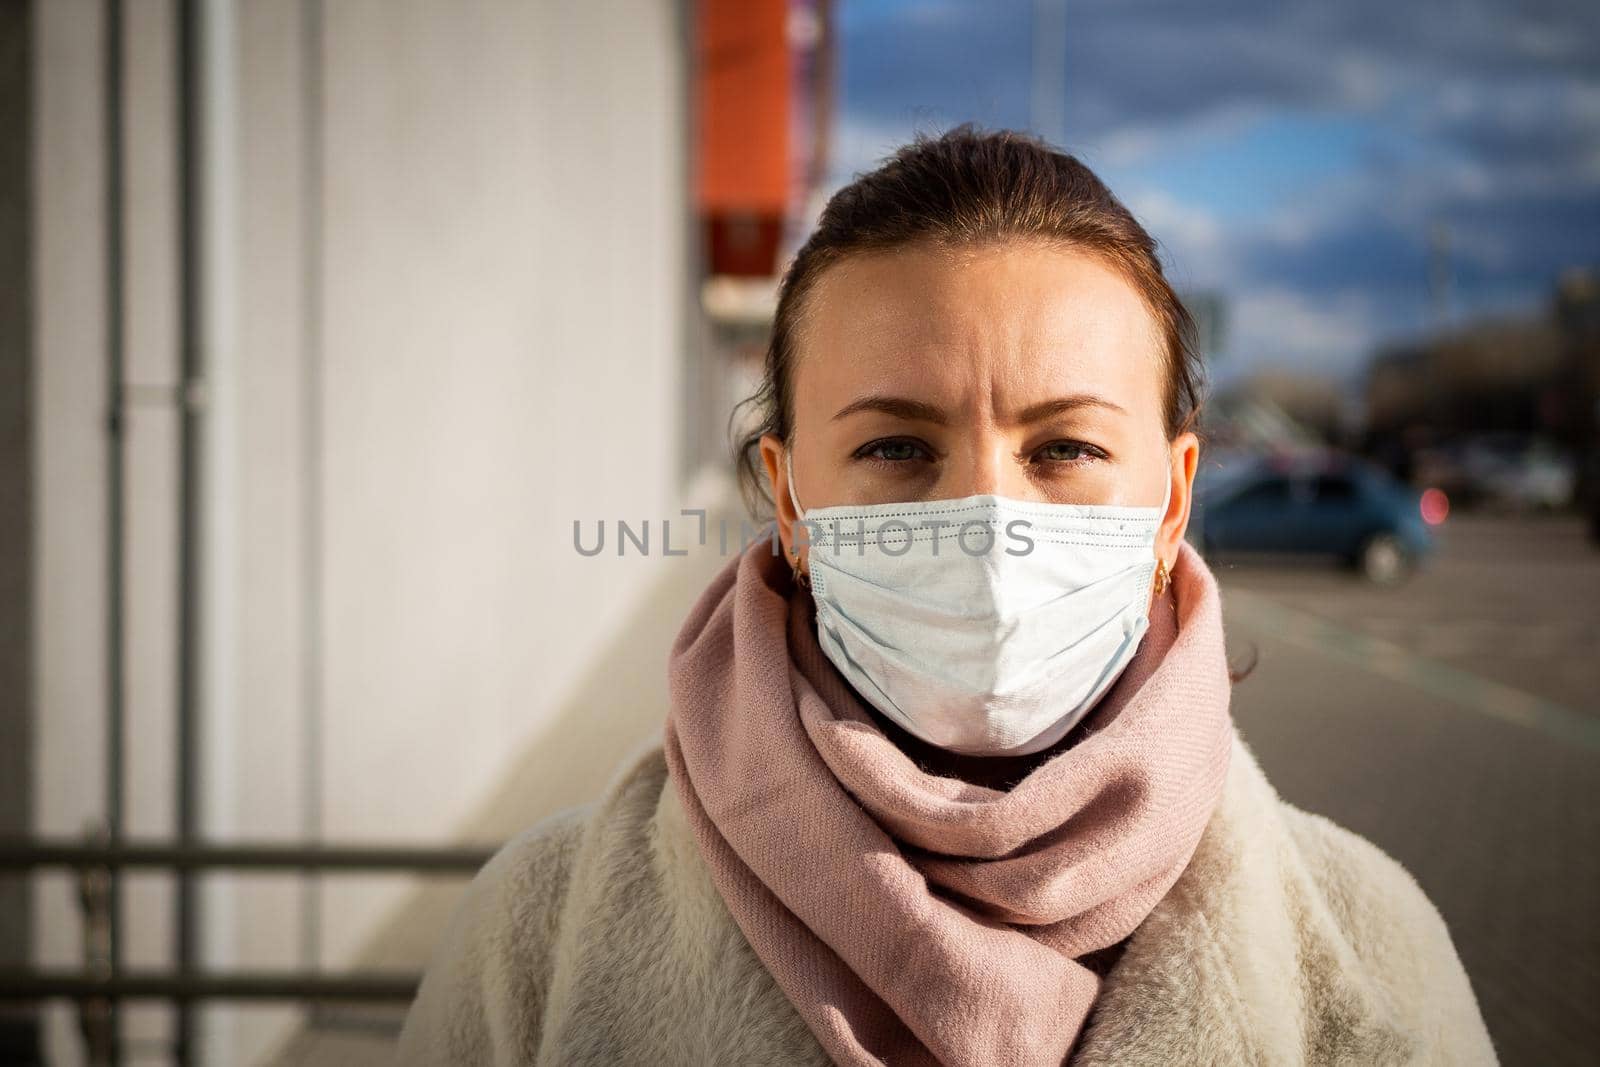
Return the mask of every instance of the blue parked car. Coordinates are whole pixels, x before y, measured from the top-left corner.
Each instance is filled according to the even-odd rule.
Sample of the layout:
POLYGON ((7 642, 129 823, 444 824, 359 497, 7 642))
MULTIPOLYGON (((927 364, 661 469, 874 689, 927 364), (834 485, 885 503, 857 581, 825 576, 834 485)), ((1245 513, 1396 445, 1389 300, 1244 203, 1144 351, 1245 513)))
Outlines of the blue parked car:
POLYGON ((1189 535, 1208 559, 1237 554, 1286 555, 1332 557, 1354 567, 1375 583, 1392 584, 1406 577, 1435 545, 1429 526, 1442 522, 1449 504, 1436 488, 1419 494, 1377 468, 1354 459, 1334 456, 1312 460, 1263 460, 1219 484, 1198 486, 1189 535))

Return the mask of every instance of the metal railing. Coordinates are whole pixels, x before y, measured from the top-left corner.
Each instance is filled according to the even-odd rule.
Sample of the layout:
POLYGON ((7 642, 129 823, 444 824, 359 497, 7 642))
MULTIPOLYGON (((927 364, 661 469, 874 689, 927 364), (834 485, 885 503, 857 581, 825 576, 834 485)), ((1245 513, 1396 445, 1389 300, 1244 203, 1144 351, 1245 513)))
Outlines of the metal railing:
MULTIPOLYGON (((233 120, 208 92, 208 77, 225 77, 229 26, 206 23, 229 5, 180 0, 171 5, 172 145, 177 227, 173 236, 177 279, 176 382, 138 383, 128 378, 126 183, 128 44, 123 0, 101 0, 105 313, 106 570, 104 820, 82 841, 0 840, 0 874, 53 868, 74 871, 83 924, 83 969, 76 971, 13 968, 0 970, 0 1001, 76 1000, 91 1063, 117 1065, 123 1060, 119 1006, 127 999, 162 999, 174 1006, 172 1060, 185 1067, 197 1058, 193 1005, 205 999, 404 1000, 413 994, 419 977, 413 974, 208 972, 200 967, 202 918, 196 876, 203 871, 370 872, 469 874, 486 860, 489 850, 205 842, 201 758, 206 720, 202 682, 203 549, 206 482, 201 476, 214 339, 208 332, 216 307, 205 229, 217 206, 208 202, 216 123, 233 120), (137 842, 127 838, 126 813, 129 713, 126 689, 128 452, 129 409, 150 403, 168 407, 178 420, 176 679, 174 709, 173 840, 137 842), (135 971, 125 967, 124 872, 135 867, 172 873, 172 970, 135 971)), ((303 170, 308 367, 320 356, 321 0, 300 0, 306 162, 303 170)), ((319 928, 314 885, 305 888, 306 950, 317 947, 319 928)), ((313 536, 309 542, 308 584, 320 581, 320 549, 313 536)), ((315 533, 316 471, 308 482, 307 535, 315 533)), ((308 663, 314 663, 320 633, 312 624, 306 631, 308 663)), ((318 751, 307 754, 308 777, 316 778, 318 751)), ((308 840, 318 834, 314 822, 300 831, 308 840)), ((317 812, 320 798, 312 793, 308 809, 317 812)))
POLYGON ((318 845, 267 843, 191 844, 132 840, 104 845, 29 839, 0 839, 0 871, 51 868, 79 870, 145 868, 194 871, 210 869, 249 870, 361 871, 472 873, 493 853, 481 847, 454 847, 318 845))
MULTIPOLYGON (((319 973, 320 921, 315 877, 342 872, 469 876, 489 858, 492 848, 206 842, 202 763, 209 717, 202 667, 206 662, 206 443, 217 422, 209 384, 222 350, 212 333, 220 300, 208 229, 227 214, 214 201, 228 172, 210 153, 224 153, 233 117, 207 86, 232 76, 230 2, 177 0, 170 6, 172 166, 177 227, 173 237, 177 314, 174 382, 131 381, 128 354, 127 154, 130 141, 125 93, 131 69, 124 0, 100 0, 105 320, 105 649, 103 822, 80 841, 0 837, 0 877, 62 868, 76 874, 76 895, 83 917, 83 967, 77 971, 21 967, 0 969, 0 1004, 61 999, 76 1001, 91 1063, 117 1065, 124 1059, 119 1005, 128 1000, 163 1000, 173 1005, 172 1059, 182 1067, 197 1059, 193 1006, 205 1000, 400 1001, 413 996, 420 976, 409 973, 319 973), (176 417, 178 467, 174 554, 177 567, 173 721, 173 838, 141 841, 127 837, 129 705, 126 683, 130 617, 127 613, 130 413, 135 406, 160 406, 176 417), (201 965, 203 925, 197 875, 215 870, 305 873, 301 968, 282 971, 206 971, 201 965), (170 971, 126 967, 124 871, 158 869, 172 874, 170 971)), ((320 746, 321 552, 320 390, 323 185, 322 0, 300 0, 302 117, 303 335, 307 447, 303 505, 305 545, 303 612, 304 800, 308 818, 298 831, 307 842, 320 836, 322 757, 320 746)))
MULTIPOLYGON (((80 905, 84 914, 84 969, 77 971, 37 968, 0 968, 0 1001, 75 1000, 91 1063, 118 1064, 122 1058, 117 1008, 122 1001, 157 999, 185 1009, 202 1000, 409 1001, 414 995, 421 976, 411 972, 203 971, 182 962, 173 970, 128 970, 113 947, 120 938, 119 896, 111 889, 128 869, 164 870, 187 876, 201 871, 340 873, 394 872, 469 877, 494 853, 491 847, 364 846, 317 844, 113 840, 97 829, 88 842, 0 837, 0 875, 62 868, 76 873, 80 905)), ((180 1063, 193 1057, 192 1041, 179 1039, 174 1050, 180 1063)))

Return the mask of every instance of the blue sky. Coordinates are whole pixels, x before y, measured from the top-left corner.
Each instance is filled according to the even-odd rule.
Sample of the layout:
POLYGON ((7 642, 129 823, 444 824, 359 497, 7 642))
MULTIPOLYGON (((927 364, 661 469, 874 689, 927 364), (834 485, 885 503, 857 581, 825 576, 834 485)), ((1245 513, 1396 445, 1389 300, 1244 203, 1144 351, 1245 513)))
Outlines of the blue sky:
MULTIPOLYGON (((1431 319, 1426 279, 1428 235, 1441 225, 1449 232, 1455 278, 1453 318, 1538 309, 1564 267, 1600 264, 1600 3, 1353 0, 1312 5, 1258 0, 1067 0, 1060 49, 1066 80, 1062 130, 1045 132, 1093 167, 1157 237, 1175 283, 1224 292, 1229 304, 1229 343, 1213 365, 1218 381, 1264 366, 1288 365, 1349 380, 1379 343, 1425 330, 1431 319)), ((919 131, 935 132, 968 120, 992 127, 1031 128, 1034 3, 1025 0, 837 0, 840 86, 831 184, 840 185, 919 131)))

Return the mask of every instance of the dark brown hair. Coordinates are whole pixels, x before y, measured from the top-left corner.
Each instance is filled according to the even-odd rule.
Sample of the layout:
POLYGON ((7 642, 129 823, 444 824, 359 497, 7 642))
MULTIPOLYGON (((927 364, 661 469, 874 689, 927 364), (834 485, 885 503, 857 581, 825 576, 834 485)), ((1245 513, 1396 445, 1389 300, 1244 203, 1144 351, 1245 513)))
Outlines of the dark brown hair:
POLYGON ((791 261, 782 277, 761 388, 736 408, 756 407, 760 425, 736 445, 741 489, 753 514, 771 502, 758 458, 760 437, 771 432, 788 442, 792 428, 792 377, 797 333, 809 293, 827 268, 850 256, 925 244, 953 250, 1007 239, 1035 240, 1093 254, 1133 284, 1154 318, 1162 338, 1167 374, 1164 420, 1169 439, 1192 427, 1201 401, 1201 367, 1193 320, 1164 276, 1155 241, 1087 165, 1032 135, 1012 130, 982 131, 969 122, 936 137, 920 133, 873 171, 858 175, 829 199, 813 232, 791 261))

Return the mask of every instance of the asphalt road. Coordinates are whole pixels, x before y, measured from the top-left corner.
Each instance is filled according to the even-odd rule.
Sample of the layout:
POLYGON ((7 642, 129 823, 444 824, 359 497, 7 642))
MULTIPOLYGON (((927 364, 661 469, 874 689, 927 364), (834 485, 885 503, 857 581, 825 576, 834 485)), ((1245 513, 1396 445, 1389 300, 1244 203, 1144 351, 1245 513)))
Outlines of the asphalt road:
POLYGON ((1326 815, 1376 842, 1410 870, 1447 919, 1504 1064, 1595 1064, 1600 1041, 1600 552, 1584 540, 1581 523, 1565 519, 1497 519, 1451 518, 1432 564, 1400 588, 1378 589, 1336 569, 1218 563, 1232 657, 1256 667, 1235 689, 1234 716, 1279 792, 1293 804, 1326 815))

